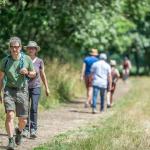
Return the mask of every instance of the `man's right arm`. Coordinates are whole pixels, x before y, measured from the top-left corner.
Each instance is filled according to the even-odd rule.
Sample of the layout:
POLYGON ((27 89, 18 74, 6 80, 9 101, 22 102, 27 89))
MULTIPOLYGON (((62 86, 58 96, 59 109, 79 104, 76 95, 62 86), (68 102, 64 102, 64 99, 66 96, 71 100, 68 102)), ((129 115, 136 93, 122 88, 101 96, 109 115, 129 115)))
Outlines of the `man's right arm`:
POLYGON ((4 102, 3 101, 3 97, 2 94, 3 84, 4 72, 1 72, 0 70, 0 103, 4 102))

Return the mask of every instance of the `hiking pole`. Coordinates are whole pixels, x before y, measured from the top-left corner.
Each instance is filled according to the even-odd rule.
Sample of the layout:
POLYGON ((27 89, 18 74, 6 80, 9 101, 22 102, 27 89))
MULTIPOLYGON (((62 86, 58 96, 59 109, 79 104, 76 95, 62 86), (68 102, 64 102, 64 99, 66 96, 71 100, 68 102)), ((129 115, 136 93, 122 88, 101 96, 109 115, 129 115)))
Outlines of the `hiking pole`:
POLYGON ((29 97, 28 109, 29 109, 28 114, 28 129, 29 133, 28 134, 28 138, 30 138, 30 128, 31 130, 30 123, 31 125, 30 117, 30 113, 31 103, 31 99, 29 97))

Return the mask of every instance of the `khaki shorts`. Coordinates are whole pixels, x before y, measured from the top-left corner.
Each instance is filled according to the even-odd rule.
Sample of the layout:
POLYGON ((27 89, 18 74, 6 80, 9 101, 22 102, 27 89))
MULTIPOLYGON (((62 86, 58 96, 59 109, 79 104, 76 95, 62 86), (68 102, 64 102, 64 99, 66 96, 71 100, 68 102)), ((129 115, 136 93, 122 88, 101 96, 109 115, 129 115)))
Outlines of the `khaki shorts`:
POLYGON ((27 88, 23 88, 19 89, 15 88, 5 87, 4 92, 4 104, 6 112, 12 110, 16 112, 16 116, 19 117, 28 117, 28 111, 29 97, 28 90, 27 88))

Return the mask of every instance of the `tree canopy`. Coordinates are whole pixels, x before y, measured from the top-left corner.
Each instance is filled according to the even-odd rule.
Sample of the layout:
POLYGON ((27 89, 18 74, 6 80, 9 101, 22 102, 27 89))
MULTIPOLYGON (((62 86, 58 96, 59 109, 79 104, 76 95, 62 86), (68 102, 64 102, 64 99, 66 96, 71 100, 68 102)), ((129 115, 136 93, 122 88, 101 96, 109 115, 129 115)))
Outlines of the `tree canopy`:
POLYGON ((71 59, 75 59, 82 54, 82 50, 86 50, 92 47, 99 49, 100 51, 105 50, 115 53, 121 54, 128 53, 132 52, 140 57, 141 54, 144 57, 150 56, 149 52, 150 42, 150 1, 148 0, 87 0, 44 0, 43 1, 37 0, 29 1, 31 0, 0 0, 0 26, 1 30, 0 35, 0 43, 1 47, 0 50, 1 54, 4 54, 7 47, 7 42, 10 37, 15 35, 19 36, 22 40, 25 46, 29 40, 33 40, 37 41, 40 46, 42 50, 40 55, 45 55, 51 58, 57 57, 64 60, 71 59))

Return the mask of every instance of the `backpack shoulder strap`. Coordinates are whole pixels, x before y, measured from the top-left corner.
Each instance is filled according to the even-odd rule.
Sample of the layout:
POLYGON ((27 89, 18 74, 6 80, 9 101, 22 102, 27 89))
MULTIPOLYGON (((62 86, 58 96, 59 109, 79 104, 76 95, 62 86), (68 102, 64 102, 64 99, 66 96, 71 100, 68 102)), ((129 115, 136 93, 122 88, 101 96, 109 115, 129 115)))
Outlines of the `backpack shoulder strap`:
POLYGON ((9 62, 10 56, 9 54, 6 58, 6 60, 4 64, 4 68, 6 71, 6 69, 9 62))
POLYGON ((21 52, 21 56, 19 62, 19 67, 20 69, 24 67, 24 54, 25 53, 21 52))

